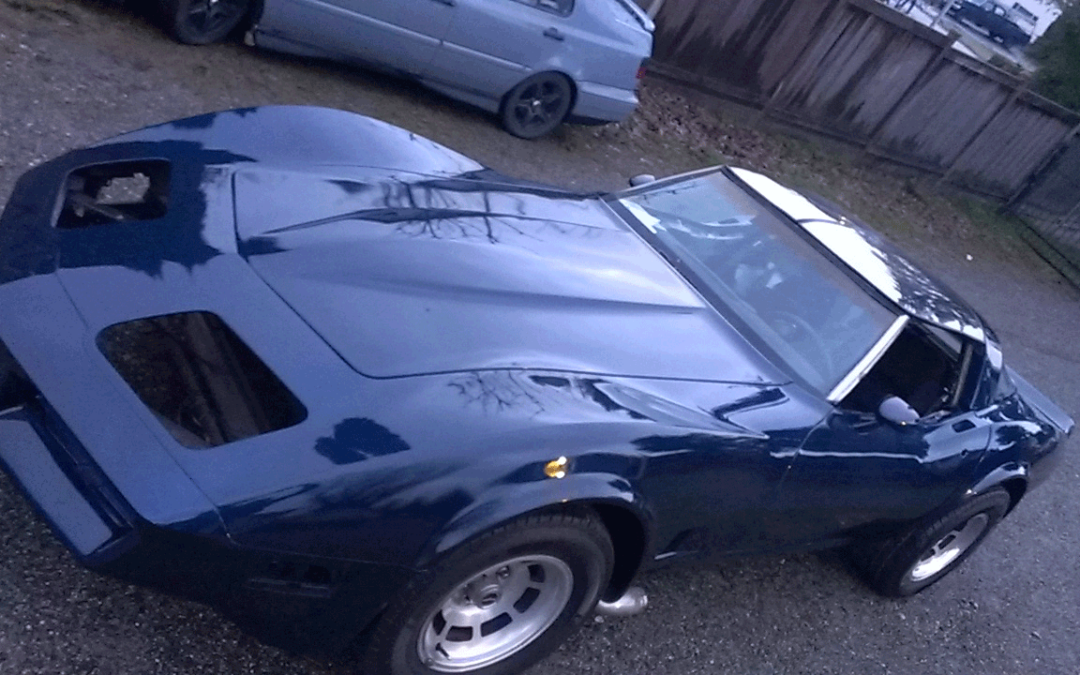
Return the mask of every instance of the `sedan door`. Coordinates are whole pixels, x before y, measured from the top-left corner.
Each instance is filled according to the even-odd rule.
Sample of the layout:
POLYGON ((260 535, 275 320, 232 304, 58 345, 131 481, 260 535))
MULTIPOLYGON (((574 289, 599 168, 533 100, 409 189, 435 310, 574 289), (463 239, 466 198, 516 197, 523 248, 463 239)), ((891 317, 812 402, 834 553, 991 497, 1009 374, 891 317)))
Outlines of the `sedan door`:
POLYGON ((579 34, 567 19, 573 11, 575 0, 449 0, 455 3, 455 18, 445 37, 442 51, 428 73, 428 78, 493 98, 499 98, 535 70, 571 70, 567 56, 576 49, 579 34))
POLYGON ((454 15, 454 0, 278 0, 267 2, 259 23, 259 30, 313 47, 333 57, 379 64, 416 75, 423 75, 433 59, 454 15))

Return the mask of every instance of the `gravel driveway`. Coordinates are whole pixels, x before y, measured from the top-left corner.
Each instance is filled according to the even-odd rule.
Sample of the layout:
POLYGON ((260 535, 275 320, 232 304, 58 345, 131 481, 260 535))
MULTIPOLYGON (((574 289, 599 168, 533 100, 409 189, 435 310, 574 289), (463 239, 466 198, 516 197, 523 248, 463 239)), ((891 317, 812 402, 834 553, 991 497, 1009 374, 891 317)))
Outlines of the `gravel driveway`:
MULTIPOLYGON (((843 673, 1027 673, 1074 675, 1080 674, 1080 591, 1080 513, 1076 491, 1080 460, 1074 438, 1058 475, 1022 503, 963 569, 922 596, 904 601, 881 600, 852 579, 837 554, 761 558, 653 573, 642 579, 652 599, 648 611, 638 618, 595 620, 560 651, 531 671, 538 674, 843 673)), ((173 44, 145 19, 98 2, 67 0, 0 0, 0 203, 7 198, 14 180, 29 166, 64 151, 133 128, 212 110, 271 103, 306 103, 349 109, 393 122, 438 140, 509 174, 582 189, 615 189, 636 173, 671 173, 727 157, 756 168, 788 169, 761 149, 762 136, 735 127, 715 128, 706 139, 669 136, 697 112, 652 86, 648 105, 630 122, 616 127, 568 128, 534 143, 505 135, 489 117, 392 78, 251 51, 237 44, 195 49, 173 44)), ((344 666, 297 659, 247 638, 209 609, 97 576, 78 568, 5 477, 0 482, 0 673, 107 674, 286 673, 296 675, 346 672, 344 666)), ((899 234, 905 246, 981 309, 1000 334, 1013 365, 1071 412, 1080 415, 1080 295, 1020 245, 984 233, 935 227, 926 200, 887 176, 877 176, 917 226, 899 234)), ((850 201, 874 204, 883 200, 860 188, 850 201)))

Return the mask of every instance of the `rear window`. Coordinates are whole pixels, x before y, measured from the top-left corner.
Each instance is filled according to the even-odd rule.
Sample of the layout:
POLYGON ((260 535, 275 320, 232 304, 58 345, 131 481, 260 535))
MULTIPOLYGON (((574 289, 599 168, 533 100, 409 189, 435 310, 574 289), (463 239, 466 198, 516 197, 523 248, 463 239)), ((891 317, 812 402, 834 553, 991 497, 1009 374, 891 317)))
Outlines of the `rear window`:
POLYGON ((139 160, 93 165, 77 169, 67 176, 63 203, 56 224, 60 229, 76 229, 122 222, 152 220, 165 216, 168 209, 171 170, 168 162, 163 160, 139 160))
POLYGON ((289 427, 303 421, 307 412, 296 397, 255 353, 216 315, 205 312, 189 312, 140 319, 110 326, 99 334, 98 345, 108 360, 125 381, 179 443, 192 448, 212 447, 289 427))

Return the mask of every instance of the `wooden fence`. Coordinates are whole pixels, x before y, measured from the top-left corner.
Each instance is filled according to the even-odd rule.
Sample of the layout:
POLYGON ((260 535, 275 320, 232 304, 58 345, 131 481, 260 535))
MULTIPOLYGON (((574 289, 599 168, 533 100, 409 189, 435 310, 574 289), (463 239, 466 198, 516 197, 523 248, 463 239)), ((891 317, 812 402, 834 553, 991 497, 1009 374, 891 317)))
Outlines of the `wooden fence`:
POLYGON ((1033 176, 1047 167, 1049 157, 1058 152, 1080 120, 1080 116, 1028 91, 1023 81, 950 48, 953 41, 874 0, 665 0, 658 13, 652 72, 673 81, 760 108, 766 116, 862 145, 871 153, 937 174, 952 184, 1009 202, 1029 188, 1033 176))

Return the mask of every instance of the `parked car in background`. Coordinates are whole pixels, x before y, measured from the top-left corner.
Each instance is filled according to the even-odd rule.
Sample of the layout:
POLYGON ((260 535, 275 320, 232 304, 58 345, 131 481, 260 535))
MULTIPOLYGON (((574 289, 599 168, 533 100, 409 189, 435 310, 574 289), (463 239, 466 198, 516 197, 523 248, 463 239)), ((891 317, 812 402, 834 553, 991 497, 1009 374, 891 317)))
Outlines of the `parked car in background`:
POLYGON ((247 28, 250 42, 265 49, 377 67, 417 79, 432 89, 497 114, 507 132, 526 139, 546 135, 564 121, 599 123, 624 120, 637 106, 637 88, 644 60, 651 55, 653 23, 632 0, 263 0, 159 0, 170 32, 181 42, 199 45, 220 40, 239 27, 247 28))
POLYGON ((1007 9, 993 0, 984 0, 977 2, 972 2, 968 0, 960 0, 949 9, 949 16, 957 20, 965 21, 986 30, 991 38, 1001 43, 1006 47, 1010 47, 1027 45, 1031 38, 1030 34, 1023 29, 1011 18, 1007 9))
MULTIPOLYGON (((82 563, 101 572, 214 604, 252 633, 281 647, 326 653, 365 635, 362 672, 381 675, 510 675, 552 651, 595 608, 620 612, 635 576, 644 568, 721 556, 846 547, 870 586, 889 597, 919 593, 960 565, 1010 510, 1050 473, 1074 421, 1005 364, 997 338, 976 312, 873 233, 836 209, 747 170, 716 167, 608 195, 582 194, 503 176, 427 139, 362 116, 315 107, 264 107, 199 116, 130 133, 43 163, 20 178, 0 219, 0 460, 82 563)), ((1039 570, 1000 570, 1001 583, 1039 570)))

